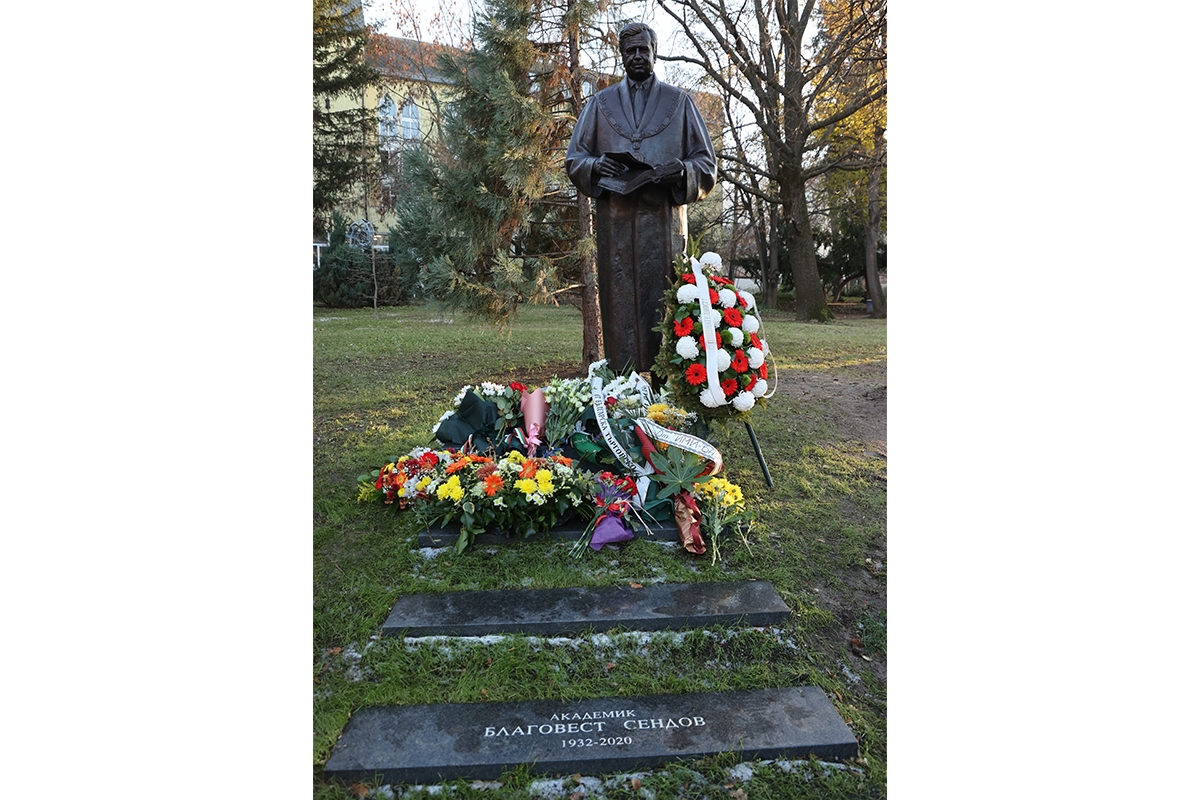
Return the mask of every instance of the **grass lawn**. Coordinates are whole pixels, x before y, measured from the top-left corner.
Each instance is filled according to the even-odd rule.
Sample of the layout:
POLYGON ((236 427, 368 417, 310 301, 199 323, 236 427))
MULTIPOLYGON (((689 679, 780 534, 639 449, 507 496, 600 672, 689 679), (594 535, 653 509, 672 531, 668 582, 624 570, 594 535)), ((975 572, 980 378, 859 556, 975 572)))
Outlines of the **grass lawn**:
MULTIPOLYGON (((886 320, 853 319, 822 325, 796 323, 790 314, 765 312, 763 324, 780 372, 780 392, 755 418, 755 430, 776 486, 768 489, 743 428, 731 426, 713 437, 725 458, 727 478, 741 485, 757 520, 746 545, 733 537, 722 543, 719 560, 644 541, 574 559, 568 545, 540 538, 502 546, 474 546, 458 557, 451 548, 429 557, 416 548, 417 531, 410 517, 381 506, 355 503, 357 477, 432 439, 431 429, 462 386, 486 380, 544 385, 551 376, 580 377, 582 318, 572 307, 525 309, 510 332, 421 305, 379 311, 314 308, 313 382, 314 530, 313 666, 314 680, 314 795, 322 799, 357 796, 320 778, 320 771, 350 714, 367 705, 589 698, 806 685, 822 687, 860 740, 860 758, 845 769, 810 768, 807 775, 766 767, 738 786, 750 798, 872 798, 886 795, 886 460, 855 439, 836 398, 822 396, 807 379, 886 382, 886 320), (781 630, 713 630, 649 637, 580 637, 571 647, 510 636, 497 643, 449 647, 374 638, 398 595, 452 590, 738 580, 769 580, 794 612, 781 630)), ((663 798, 698 792, 695 774, 724 787, 737 758, 730 755, 675 764, 641 777, 641 784, 663 798)), ((502 788, 482 790, 460 781, 455 797, 529 798, 531 775, 520 772, 504 776, 502 788)), ((635 789, 607 789, 607 797, 639 797, 635 789)))

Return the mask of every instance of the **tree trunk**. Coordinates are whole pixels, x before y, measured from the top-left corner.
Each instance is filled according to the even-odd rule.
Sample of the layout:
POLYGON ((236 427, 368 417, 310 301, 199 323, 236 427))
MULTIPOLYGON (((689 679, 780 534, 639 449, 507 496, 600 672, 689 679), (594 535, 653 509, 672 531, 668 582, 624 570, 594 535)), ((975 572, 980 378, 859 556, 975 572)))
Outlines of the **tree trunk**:
MULTIPOLYGON (((593 235, 593 224, 590 198, 582 193, 577 193, 577 229, 579 245, 581 281, 581 309, 583 320, 582 372, 586 373, 589 366, 603 357, 603 332, 601 328, 595 245, 593 235)), ((567 25, 568 52, 570 63, 570 82, 573 111, 577 120, 583 109, 580 43, 580 27, 577 23, 567 25)), ((576 3, 572 0, 568 4, 565 19, 574 19, 576 3)))
POLYGON ((886 304, 878 274, 877 263, 878 232, 880 223, 879 188, 883 159, 883 129, 875 127, 875 162, 870 170, 868 184, 868 221, 865 238, 865 267, 867 291, 873 306, 870 318, 879 319, 886 319, 886 304))
POLYGON ((804 180, 794 174, 784 177, 783 234, 788 246, 789 259, 795 286, 797 320, 825 322, 832 320, 834 316, 828 306, 819 274, 804 188, 804 180))
POLYGON ((778 208, 772 204, 769 209, 769 249, 768 268, 765 273, 763 292, 766 308, 773 309, 778 309, 778 294, 780 271, 779 246, 779 229, 778 208))
POLYGON ((594 241, 590 199, 582 193, 578 193, 578 231, 580 244, 581 295, 581 309, 583 317, 583 360, 582 371, 586 373, 589 366, 602 358, 603 348, 603 334, 600 322, 599 295, 597 281, 596 251, 594 241))

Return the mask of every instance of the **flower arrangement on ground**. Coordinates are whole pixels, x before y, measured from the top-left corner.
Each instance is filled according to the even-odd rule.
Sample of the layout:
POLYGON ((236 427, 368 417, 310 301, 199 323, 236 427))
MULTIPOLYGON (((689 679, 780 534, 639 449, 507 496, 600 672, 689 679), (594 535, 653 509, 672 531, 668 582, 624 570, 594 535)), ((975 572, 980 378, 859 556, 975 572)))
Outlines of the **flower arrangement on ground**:
POLYGON ((697 555, 705 553, 705 537, 715 538, 723 518, 705 511, 708 496, 697 489, 721 472, 721 454, 708 442, 703 417, 676 404, 671 392, 655 393, 641 374, 613 371, 604 360, 592 364, 586 379, 553 379, 547 387, 533 389, 516 382, 505 385, 486 382, 463 387, 433 430, 442 449, 416 448, 360 480, 359 499, 412 509, 425 526, 461 525, 456 550, 462 551, 481 533, 492 527, 527 537, 549 530, 574 513, 590 521, 576 552, 634 538, 633 519, 646 526, 642 514, 661 522, 675 522, 685 549, 697 555))
POLYGON ((752 523, 752 515, 748 512, 741 487, 723 478, 716 477, 706 482, 696 485, 695 495, 700 518, 700 528, 713 550, 712 563, 716 563, 719 552, 719 544, 724 531, 729 530, 738 532, 744 544, 749 547, 748 539, 741 527, 752 523))
MULTIPOLYGON (((457 521, 461 527, 456 549, 460 553, 481 533, 492 525, 526 537, 548 531, 574 511, 585 509, 591 498, 590 476, 575 470, 571 459, 561 456, 529 458, 514 449, 501 458, 451 451, 434 452, 434 457, 416 480, 410 502, 423 524, 445 526, 457 521)), ((368 482, 360 478, 360 501, 376 499, 368 482)), ((391 463, 381 471, 379 481, 385 486, 395 467, 391 463)))
POLYGON ((771 374, 767 364, 770 350, 762 331, 762 326, 753 294, 735 289, 732 280, 720 275, 721 258, 711 251, 698 260, 677 258, 675 281, 664 297, 664 321, 658 329, 663 335, 663 344, 655 363, 653 371, 666 381, 678 405, 708 420, 746 419, 753 408, 763 405, 771 395, 768 385, 771 374))

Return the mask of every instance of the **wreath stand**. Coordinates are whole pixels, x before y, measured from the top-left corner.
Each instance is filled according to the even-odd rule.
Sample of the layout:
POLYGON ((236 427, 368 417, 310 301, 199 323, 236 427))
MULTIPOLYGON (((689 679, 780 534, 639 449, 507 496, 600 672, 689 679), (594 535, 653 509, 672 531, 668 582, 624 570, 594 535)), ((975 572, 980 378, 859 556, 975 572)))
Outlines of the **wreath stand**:
POLYGON ((752 445, 759 464, 761 468, 768 488, 774 489, 773 481, 753 429, 749 421, 745 421, 744 424, 752 445))

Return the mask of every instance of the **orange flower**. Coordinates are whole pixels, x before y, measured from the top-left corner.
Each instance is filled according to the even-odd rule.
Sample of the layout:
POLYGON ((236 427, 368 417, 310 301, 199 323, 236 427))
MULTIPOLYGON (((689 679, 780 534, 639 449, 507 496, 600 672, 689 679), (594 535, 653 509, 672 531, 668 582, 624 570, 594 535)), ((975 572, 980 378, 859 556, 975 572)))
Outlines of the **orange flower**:
POLYGON ((521 471, 520 469, 519 477, 525 479, 531 479, 535 477, 538 467, 537 461, 530 459, 523 464, 521 471))
POLYGON ((503 478, 498 474, 493 473, 487 476, 484 482, 485 493, 489 496, 495 495, 497 491, 503 488, 503 478))
POLYGON ((470 463, 469 459, 465 457, 447 466, 446 473, 448 475, 452 474, 464 468, 470 463))

